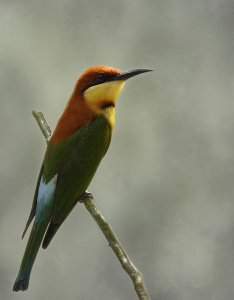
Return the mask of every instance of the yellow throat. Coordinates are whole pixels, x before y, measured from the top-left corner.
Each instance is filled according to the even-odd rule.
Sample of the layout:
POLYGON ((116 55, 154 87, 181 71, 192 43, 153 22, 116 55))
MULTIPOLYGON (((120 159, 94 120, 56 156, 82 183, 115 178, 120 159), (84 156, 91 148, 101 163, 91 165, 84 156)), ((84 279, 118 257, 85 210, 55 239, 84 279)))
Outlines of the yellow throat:
POLYGON ((86 102, 92 111, 96 114, 103 114, 110 124, 113 129, 115 122, 115 107, 114 107, 117 99, 124 86, 125 82, 121 80, 117 80, 115 81, 111 81, 96 85, 89 88, 84 92, 84 98, 86 102), (107 103, 112 103, 113 105, 114 106, 102 107, 107 103))

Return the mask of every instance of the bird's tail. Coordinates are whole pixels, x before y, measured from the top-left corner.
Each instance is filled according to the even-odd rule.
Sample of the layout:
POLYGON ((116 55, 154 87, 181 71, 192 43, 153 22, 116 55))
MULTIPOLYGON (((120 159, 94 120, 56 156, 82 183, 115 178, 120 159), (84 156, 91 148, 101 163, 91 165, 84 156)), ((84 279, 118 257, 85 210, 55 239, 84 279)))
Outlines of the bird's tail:
POLYGON ((40 226, 34 222, 30 235, 26 248, 21 264, 19 272, 13 287, 13 291, 17 291, 21 290, 23 291, 27 289, 29 284, 30 274, 37 254, 44 235, 46 229, 48 224, 48 222, 46 222, 40 223, 40 226))

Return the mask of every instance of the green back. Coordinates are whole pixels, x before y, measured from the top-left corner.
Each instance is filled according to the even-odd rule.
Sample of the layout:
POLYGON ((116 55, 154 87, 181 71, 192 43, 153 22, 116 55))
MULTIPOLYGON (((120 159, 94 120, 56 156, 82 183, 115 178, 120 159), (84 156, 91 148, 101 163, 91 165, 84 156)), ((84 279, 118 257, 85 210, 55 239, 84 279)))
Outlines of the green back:
POLYGON ((108 122, 103 115, 100 116, 91 121, 88 125, 79 129, 68 138, 59 144, 49 143, 43 164, 44 166, 43 177, 48 182, 56 174, 58 174, 55 196, 54 201, 54 206, 52 214, 52 219, 54 223, 59 223, 63 221, 88 187, 95 173, 100 162, 108 149, 111 139, 112 130, 108 122))

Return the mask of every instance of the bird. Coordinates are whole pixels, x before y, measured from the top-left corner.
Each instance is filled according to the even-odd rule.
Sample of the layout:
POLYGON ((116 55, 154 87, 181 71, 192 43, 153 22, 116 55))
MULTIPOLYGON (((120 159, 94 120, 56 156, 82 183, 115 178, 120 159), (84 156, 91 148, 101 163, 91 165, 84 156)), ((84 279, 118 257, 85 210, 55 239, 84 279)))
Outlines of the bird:
POLYGON ((46 249, 59 228, 80 199, 86 195, 88 187, 102 159, 106 153, 110 144, 112 133, 115 123, 115 109, 116 101, 124 86, 126 80, 137 75, 154 70, 148 69, 135 69, 125 72, 123 72, 116 68, 101 65, 88 68, 79 78, 76 83, 73 91, 49 141, 47 147, 37 182, 30 214, 24 231, 21 238, 23 238, 30 224, 34 220, 25 251, 23 256, 18 275, 13 286, 13 291, 23 291, 28 289, 31 271, 39 249, 42 243, 42 248, 46 249))

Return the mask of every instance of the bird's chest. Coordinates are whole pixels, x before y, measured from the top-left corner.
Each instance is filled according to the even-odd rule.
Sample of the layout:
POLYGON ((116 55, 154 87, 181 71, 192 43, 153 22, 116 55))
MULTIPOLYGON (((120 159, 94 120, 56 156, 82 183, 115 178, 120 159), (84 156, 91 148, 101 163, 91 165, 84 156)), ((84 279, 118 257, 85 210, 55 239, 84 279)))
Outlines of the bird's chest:
POLYGON ((50 144, 45 156, 44 165, 44 176, 46 181, 49 181, 55 174, 59 173, 62 169, 67 168, 70 166, 72 170, 81 170, 85 173, 93 173, 96 169, 107 150, 109 146, 111 140, 111 136, 112 130, 110 124, 104 116, 99 116, 90 122, 90 123, 76 131, 75 133, 63 142, 62 141, 59 145, 51 143, 50 144))
POLYGON ((104 116, 99 116, 99 117, 90 122, 90 123, 87 127, 86 131, 84 133, 83 139, 78 142, 77 146, 78 148, 82 148, 87 157, 98 160, 102 158, 105 154, 109 146, 111 139, 112 129, 109 123, 104 116))

